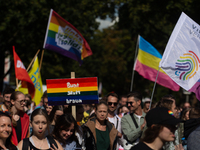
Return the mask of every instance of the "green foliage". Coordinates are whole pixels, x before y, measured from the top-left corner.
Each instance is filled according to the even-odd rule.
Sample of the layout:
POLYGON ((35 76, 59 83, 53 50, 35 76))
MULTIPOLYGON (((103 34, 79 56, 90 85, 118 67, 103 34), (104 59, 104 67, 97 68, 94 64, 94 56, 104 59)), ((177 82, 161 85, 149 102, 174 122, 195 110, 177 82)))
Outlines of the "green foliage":
MULTIPOLYGON (((46 79, 57 78, 70 78, 70 72, 74 71, 77 77, 90 77, 97 76, 99 81, 103 83, 103 96, 111 91, 116 91, 119 95, 126 94, 130 91, 130 87, 137 40, 139 34, 153 45, 162 54, 172 31, 182 11, 183 11, 198 23, 200 23, 199 12, 200 11, 198 7, 200 3, 198 0, 170 0, 166 1, 152 0, 119 0, 115 1, 111 0, 48 0, 14 0, 10 1, 0 0, 0 49, 4 51, 9 51, 12 56, 12 45, 16 45, 16 51, 19 56, 25 65, 26 68, 39 48, 42 50, 50 9, 54 9, 58 14, 77 28, 82 34, 89 44, 93 52, 93 55, 85 58, 82 66, 79 66, 78 62, 51 51, 45 49, 41 72, 44 84, 46 79), (119 22, 113 26, 102 31, 98 30, 99 24, 96 20, 96 18, 106 19, 107 16, 114 20, 116 16, 116 12, 119 17, 119 22)), ((142 91, 144 96, 150 97, 155 83, 145 79, 136 72, 134 74, 134 82, 133 86, 134 90, 138 90, 142 91)), ((181 95, 182 91, 178 92, 174 92, 158 85, 157 84, 154 96, 155 101, 159 100, 162 95, 169 94, 173 94, 179 97, 181 101, 184 97, 181 95)), ((15 85, 14 68, 11 69, 11 80, 15 85)))

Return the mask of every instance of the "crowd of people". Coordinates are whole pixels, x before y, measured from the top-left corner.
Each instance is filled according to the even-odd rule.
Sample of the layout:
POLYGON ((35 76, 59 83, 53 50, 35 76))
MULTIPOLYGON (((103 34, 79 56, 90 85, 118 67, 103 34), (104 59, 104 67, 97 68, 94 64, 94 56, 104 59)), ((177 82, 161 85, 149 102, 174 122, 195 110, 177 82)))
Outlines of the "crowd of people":
POLYGON ((40 104, 36 106, 30 95, 15 90, 9 87, 4 89, 0 105, 0 149, 7 150, 28 150, 26 149, 35 150, 92 150, 187 150, 199 150, 199 144, 198 140, 200 136, 200 109, 191 107, 187 101, 181 109, 176 106, 176 98, 171 95, 164 96, 155 104, 150 105, 151 100, 148 98, 143 98, 141 93, 137 91, 134 91, 120 97, 115 93, 110 93, 100 99, 98 104, 82 104, 76 105, 76 116, 72 115, 72 105, 62 105, 50 106, 48 103, 48 96, 47 91, 44 92, 40 104))

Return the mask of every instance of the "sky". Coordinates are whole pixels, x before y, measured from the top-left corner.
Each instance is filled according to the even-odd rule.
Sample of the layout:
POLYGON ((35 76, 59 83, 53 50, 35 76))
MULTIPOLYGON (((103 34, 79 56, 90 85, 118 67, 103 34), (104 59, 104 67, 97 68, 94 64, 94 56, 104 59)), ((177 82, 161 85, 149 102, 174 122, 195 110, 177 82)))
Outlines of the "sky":
POLYGON ((100 23, 99 28, 99 30, 101 30, 105 28, 107 28, 113 25, 115 25, 113 24, 117 21, 118 22, 119 21, 119 17, 115 17, 117 18, 112 22, 112 20, 108 17, 104 20, 103 20, 99 18, 96 19, 96 21, 100 23))

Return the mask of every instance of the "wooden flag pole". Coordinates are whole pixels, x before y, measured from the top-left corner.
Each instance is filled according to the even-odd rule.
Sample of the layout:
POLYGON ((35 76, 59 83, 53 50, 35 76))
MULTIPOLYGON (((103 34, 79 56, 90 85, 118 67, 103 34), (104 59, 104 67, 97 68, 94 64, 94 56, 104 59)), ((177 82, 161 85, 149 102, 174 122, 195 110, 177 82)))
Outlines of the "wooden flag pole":
MULTIPOLYGON (((40 51, 40 48, 35 55, 31 62, 26 70, 28 72, 34 61, 36 57, 40 51)), ((17 82, 17 85, 21 85, 21 80, 18 84, 17 82)), ((18 82, 18 81, 19 80, 15 81, 18 82)))
MULTIPOLYGON (((76 105, 73 105, 72 108, 72 114, 76 121, 76 105)), ((71 79, 74 79, 75 77, 75 72, 71 72, 71 79)))
POLYGON ((27 73, 28 72, 34 61, 36 57, 40 51, 40 49, 39 49, 32 60, 27 69, 27 73))
POLYGON ((16 77, 16 90, 18 91, 19 90, 18 85, 18 79, 16 77))
POLYGON ((42 64, 44 52, 44 50, 42 50, 41 58, 40 61, 39 72, 40 72, 42 64))

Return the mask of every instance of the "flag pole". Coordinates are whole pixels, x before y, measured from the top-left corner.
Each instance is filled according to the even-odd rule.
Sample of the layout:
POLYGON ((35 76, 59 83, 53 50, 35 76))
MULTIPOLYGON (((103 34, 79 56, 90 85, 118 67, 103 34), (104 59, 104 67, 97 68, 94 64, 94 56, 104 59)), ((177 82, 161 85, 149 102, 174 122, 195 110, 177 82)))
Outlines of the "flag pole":
POLYGON ((16 77, 16 90, 19 91, 18 84, 18 79, 16 77))
POLYGON ((137 55, 138 50, 139 40, 140 35, 138 35, 138 37, 136 45, 135 55, 134 60, 133 67, 132 76, 131 83, 130 92, 131 92, 133 87, 134 73, 134 67, 137 55))
POLYGON ((27 69, 27 73, 28 71, 32 65, 36 57, 40 51, 40 49, 39 49, 32 60, 27 69))
MULTIPOLYGON (((72 107, 72 114, 76 121, 76 104, 75 107, 73 104, 72 107)), ((71 72, 71 79, 74 79, 75 77, 75 72, 71 72)))
MULTIPOLYGON (((36 57, 40 51, 40 48, 35 55, 31 62, 26 70, 28 73, 28 71, 32 65, 36 57)), ((21 80, 20 82, 16 85, 21 85, 21 80)), ((17 82, 18 82, 18 81, 17 80, 17 82)))
POLYGON ((151 98, 149 109, 150 111, 151 106, 154 93, 157 80, 160 68, 159 66, 156 78, 153 89, 152 93, 151 98))
POLYGON ((39 72, 40 72, 43 59, 44 51, 43 49, 42 52, 40 61, 39 72))

